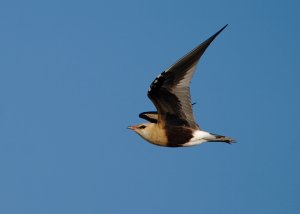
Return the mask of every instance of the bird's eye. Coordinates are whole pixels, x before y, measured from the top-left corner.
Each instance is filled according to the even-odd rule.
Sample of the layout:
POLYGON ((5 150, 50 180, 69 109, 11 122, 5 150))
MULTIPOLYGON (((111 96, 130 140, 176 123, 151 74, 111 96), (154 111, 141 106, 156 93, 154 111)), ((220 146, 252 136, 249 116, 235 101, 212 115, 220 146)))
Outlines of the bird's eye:
POLYGON ((139 125, 139 129, 143 129, 147 127, 145 125, 141 125, 140 127, 139 125))

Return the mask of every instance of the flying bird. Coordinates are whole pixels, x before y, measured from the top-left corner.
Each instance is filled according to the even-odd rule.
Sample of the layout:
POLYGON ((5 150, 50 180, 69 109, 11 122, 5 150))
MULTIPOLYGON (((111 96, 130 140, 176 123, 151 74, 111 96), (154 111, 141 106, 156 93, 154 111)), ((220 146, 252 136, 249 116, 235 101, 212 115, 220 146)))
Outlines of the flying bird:
POLYGON ((139 117, 148 121, 150 123, 145 123, 128 127, 147 141, 158 146, 173 147, 181 147, 192 146, 206 142, 224 142, 229 144, 235 142, 232 138, 221 135, 215 134, 202 130, 195 121, 193 113, 189 85, 198 62, 206 49, 211 43, 227 26, 226 25, 209 38, 187 54, 166 70, 161 73, 151 84, 147 94, 149 98, 156 107, 157 111, 142 112, 139 117))

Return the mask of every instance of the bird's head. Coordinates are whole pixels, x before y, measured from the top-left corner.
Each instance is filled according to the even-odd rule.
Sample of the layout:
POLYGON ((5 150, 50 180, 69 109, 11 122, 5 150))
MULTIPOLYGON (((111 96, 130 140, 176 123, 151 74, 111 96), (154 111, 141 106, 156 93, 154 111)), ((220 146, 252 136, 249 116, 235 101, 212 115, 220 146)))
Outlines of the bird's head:
POLYGON ((127 128, 132 130, 138 134, 145 139, 148 140, 149 136, 150 132, 151 134, 151 129, 153 125, 152 123, 144 123, 142 124, 135 125, 131 126, 128 126, 127 128))

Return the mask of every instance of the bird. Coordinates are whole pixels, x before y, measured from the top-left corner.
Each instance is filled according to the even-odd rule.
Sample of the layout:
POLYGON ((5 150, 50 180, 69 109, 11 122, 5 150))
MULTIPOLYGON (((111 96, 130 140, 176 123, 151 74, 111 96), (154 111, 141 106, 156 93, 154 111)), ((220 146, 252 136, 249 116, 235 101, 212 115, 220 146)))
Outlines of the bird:
POLYGON ((149 99, 152 101, 157 110, 157 111, 140 112, 139 117, 148 121, 148 123, 145 123, 126 127, 132 130, 144 139, 154 145, 166 147, 184 147, 193 146, 207 142, 222 142, 230 144, 236 142, 232 138, 221 135, 215 134, 202 130, 196 122, 193 113, 190 91, 190 83, 199 61, 204 52, 211 43, 228 25, 224 25, 221 29, 188 53, 167 69, 157 76, 151 84, 147 94, 149 99))

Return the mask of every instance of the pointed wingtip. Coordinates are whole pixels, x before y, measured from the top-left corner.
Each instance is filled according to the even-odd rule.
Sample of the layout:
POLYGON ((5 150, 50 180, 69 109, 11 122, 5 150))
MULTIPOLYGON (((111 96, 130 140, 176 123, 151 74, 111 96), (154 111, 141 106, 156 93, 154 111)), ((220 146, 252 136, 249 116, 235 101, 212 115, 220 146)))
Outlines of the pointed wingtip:
POLYGON ((224 25, 218 32, 220 32, 224 30, 228 25, 228 24, 224 25))
POLYGON ((227 23, 226 25, 221 28, 221 29, 211 36, 190 52, 190 53, 183 57, 183 58, 187 56, 192 53, 194 53, 194 54, 198 52, 199 54, 200 52, 199 58, 199 60, 201 56, 205 51, 206 49, 214 40, 228 25, 227 23))
POLYGON ((224 26, 212 36, 211 35, 212 40, 220 34, 228 25, 227 23, 225 26, 224 26))
POLYGON ((225 29, 228 25, 227 23, 226 25, 221 28, 221 30, 225 29))
POLYGON ((229 25, 227 23, 226 25, 222 27, 219 31, 221 32, 222 31, 229 25))

